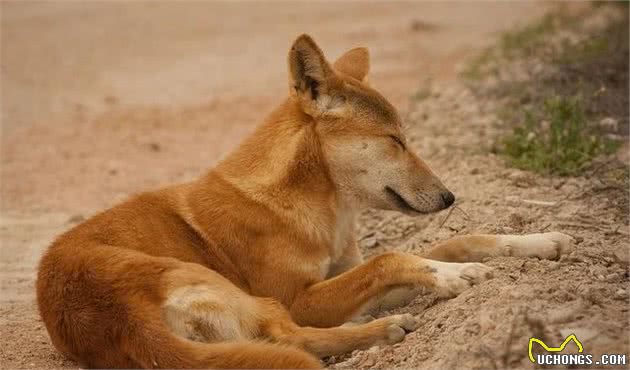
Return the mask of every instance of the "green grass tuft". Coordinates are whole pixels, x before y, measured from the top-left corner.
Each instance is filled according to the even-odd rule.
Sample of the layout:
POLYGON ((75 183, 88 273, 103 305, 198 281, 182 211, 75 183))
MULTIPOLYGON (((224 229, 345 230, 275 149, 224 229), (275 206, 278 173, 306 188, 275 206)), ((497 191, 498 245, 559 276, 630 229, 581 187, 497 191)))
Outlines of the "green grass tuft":
POLYGON ((593 35, 593 36, 572 45, 569 41, 565 40, 559 52, 553 57, 553 62, 557 64, 564 65, 576 63, 587 63, 602 57, 608 55, 611 45, 609 40, 610 34, 605 33, 593 35))
POLYGON ((501 38, 499 46, 504 56, 508 58, 523 54, 527 55, 535 52, 538 47, 543 44, 550 35, 556 31, 558 21, 561 17, 557 14, 548 14, 538 21, 512 31, 504 33, 501 38))
POLYGON ((467 80, 475 81, 480 80, 489 75, 496 73, 496 69, 492 65, 492 60, 503 59, 511 60, 520 56, 528 56, 536 53, 540 46, 544 45, 545 41, 556 31, 560 24, 568 23, 568 18, 558 13, 555 12, 546 14, 542 19, 534 23, 520 27, 514 30, 503 33, 497 48, 487 48, 470 60, 466 65, 460 75, 467 80))
POLYGON ((462 71, 461 70, 460 76, 468 80, 476 81, 480 80, 485 77, 492 72, 490 68, 491 61, 494 57, 492 48, 485 48, 482 52, 478 54, 467 63, 462 71))
POLYGON ((524 112, 524 123, 515 127, 512 133, 503 139, 502 152, 515 167, 547 174, 568 175, 575 175, 580 173, 583 169, 595 156, 616 150, 618 143, 605 139, 592 128, 587 125, 584 110, 579 98, 553 97, 546 100, 542 109, 536 114, 531 111, 524 112))

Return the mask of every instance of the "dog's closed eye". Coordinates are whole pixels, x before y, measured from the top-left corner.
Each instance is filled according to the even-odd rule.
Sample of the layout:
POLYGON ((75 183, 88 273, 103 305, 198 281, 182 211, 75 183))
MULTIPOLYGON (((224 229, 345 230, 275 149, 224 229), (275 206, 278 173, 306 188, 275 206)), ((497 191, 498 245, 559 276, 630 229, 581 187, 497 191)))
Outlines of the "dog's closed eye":
POLYGON ((406 150, 406 147, 402 140, 398 137, 393 135, 388 136, 398 145, 404 150, 406 150))

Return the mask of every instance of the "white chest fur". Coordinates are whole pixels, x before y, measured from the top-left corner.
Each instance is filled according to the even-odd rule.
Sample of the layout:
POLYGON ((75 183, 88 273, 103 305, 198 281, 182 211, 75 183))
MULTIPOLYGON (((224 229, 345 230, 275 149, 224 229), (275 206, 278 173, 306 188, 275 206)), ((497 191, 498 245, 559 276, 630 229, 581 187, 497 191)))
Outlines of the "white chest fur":
POLYGON ((335 227, 332 234, 330 252, 331 262, 337 262, 343 255, 346 248, 353 243, 355 235, 356 213, 353 209, 342 207, 341 206, 337 213, 335 227))
POLYGON ((335 219, 333 223, 323 221, 315 217, 301 219, 304 223, 303 230, 307 230, 317 245, 321 246, 317 252, 311 249, 307 252, 309 255, 306 259, 305 256, 300 257, 295 262, 302 266, 302 271, 317 275, 323 279, 329 274, 331 267, 335 265, 343 258, 347 248, 353 246, 355 235, 356 211, 349 207, 339 207, 335 215, 335 219))

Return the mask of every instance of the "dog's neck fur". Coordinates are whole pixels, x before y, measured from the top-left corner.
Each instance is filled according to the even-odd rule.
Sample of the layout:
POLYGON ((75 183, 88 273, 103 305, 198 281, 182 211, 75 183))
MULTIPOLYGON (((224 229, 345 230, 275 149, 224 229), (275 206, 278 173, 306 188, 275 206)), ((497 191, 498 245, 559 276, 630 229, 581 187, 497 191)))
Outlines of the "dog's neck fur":
POLYGON ((319 140, 316 134, 312 118, 302 112, 297 102, 289 98, 274 111, 270 115, 261 126, 242 143, 240 147, 221 162, 216 169, 225 179, 247 194, 255 196, 273 192, 274 198, 278 198, 277 191, 287 192, 297 195, 307 192, 328 193, 334 192, 334 186, 330 178, 327 166, 322 155, 319 140))
POLYGON ((241 146, 222 161, 212 172, 220 176, 250 198, 265 205, 287 222, 302 230, 307 230, 312 237, 318 240, 336 244, 338 225, 354 224, 354 212, 352 205, 342 200, 331 178, 314 125, 314 119, 302 112, 297 100, 289 98, 274 111, 267 119, 241 146))

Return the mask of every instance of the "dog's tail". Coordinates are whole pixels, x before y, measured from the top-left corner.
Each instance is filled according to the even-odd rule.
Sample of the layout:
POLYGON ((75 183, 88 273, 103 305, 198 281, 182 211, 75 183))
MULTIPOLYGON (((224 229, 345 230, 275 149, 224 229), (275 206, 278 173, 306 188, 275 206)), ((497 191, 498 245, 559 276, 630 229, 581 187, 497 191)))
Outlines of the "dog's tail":
POLYGON ((124 350, 134 361, 144 368, 286 368, 303 369, 322 368, 321 364, 317 358, 310 354, 297 348, 269 343, 249 341, 235 342, 207 343, 194 342, 174 335, 162 328, 152 328, 158 330, 148 330, 146 327, 135 335, 129 335, 124 350), (134 342, 133 337, 139 338, 134 342))

